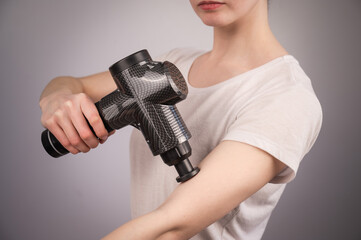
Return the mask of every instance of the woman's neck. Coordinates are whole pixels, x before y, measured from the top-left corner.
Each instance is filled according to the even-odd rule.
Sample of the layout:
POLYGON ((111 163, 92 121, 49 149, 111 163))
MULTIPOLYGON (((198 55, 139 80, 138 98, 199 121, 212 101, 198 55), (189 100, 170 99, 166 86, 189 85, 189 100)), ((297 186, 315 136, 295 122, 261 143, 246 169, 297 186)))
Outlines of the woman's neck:
POLYGON ((214 37, 213 48, 209 55, 209 59, 216 59, 229 62, 236 62, 246 64, 252 67, 263 64, 273 59, 287 54, 287 52, 276 39, 271 30, 268 23, 268 19, 267 8, 264 13, 263 10, 255 9, 248 14, 248 15, 225 27, 214 27, 214 37))

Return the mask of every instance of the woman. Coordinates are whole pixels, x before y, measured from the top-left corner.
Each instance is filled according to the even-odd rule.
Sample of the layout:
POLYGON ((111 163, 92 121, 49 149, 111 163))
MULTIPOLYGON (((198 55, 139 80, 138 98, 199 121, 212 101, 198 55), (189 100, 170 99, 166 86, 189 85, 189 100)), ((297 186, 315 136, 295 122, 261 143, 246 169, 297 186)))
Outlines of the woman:
MULTIPOLYGON (((189 92, 187 99, 177 105, 193 137, 189 140, 193 150, 191 161, 202 170, 197 176, 184 183, 177 185, 174 180, 176 174, 159 159, 154 160, 141 134, 135 129, 131 138, 132 198, 132 220, 108 235, 105 239, 261 239, 268 220, 284 189, 286 183, 293 179, 302 158, 310 150, 320 130, 322 118, 321 107, 313 91, 310 81, 295 59, 287 53, 271 32, 268 22, 268 4, 266 0, 237 0, 211 1, 190 0, 192 7, 203 23, 214 28, 214 43, 211 51, 203 52, 191 49, 176 49, 160 57, 161 61, 167 60, 176 64, 188 82, 189 92)), ((108 136, 93 103, 116 88, 109 73, 105 72, 82 78, 61 77, 52 80, 42 93, 40 105, 43 112, 42 122, 71 153, 86 152, 104 142, 108 136), (92 134, 83 115, 87 118, 100 140, 92 134)))

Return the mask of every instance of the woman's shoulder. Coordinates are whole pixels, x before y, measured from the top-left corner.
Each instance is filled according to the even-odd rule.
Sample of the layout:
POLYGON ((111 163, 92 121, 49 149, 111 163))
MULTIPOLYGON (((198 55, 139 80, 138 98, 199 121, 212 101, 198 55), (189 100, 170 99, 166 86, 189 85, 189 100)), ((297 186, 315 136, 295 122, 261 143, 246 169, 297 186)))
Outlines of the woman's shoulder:
POLYGON ((313 92, 312 84, 311 80, 300 64, 298 60, 294 56, 290 55, 284 55, 286 56, 279 57, 257 68, 252 70, 246 74, 246 76, 250 75, 259 80, 253 82, 258 85, 261 89, 262 87, 267 88, 275 89, 280 87, 285 89, 288 88, 293 88, 295 87, 307 89, 308 91, 313 92))

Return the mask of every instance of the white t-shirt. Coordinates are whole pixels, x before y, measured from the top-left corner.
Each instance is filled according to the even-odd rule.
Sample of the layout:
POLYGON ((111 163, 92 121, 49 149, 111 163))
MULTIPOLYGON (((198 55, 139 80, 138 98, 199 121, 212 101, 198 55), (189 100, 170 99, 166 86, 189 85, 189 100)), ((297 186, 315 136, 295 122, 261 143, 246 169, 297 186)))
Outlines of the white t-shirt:
MULTIPOLYGON (((207 240, 214 239, 241 239, 252 240, 261 238, 272 211, 276 205, 287 183, 294 178, 301 160, 310 149, 315 141, 321 128, 322 116, 321 106, 312 88, 311 82, 294 57, 287 55, 273 60, 259 67, 212 86, 204 88, 194 88, 188 83, 189 92, 186 100, 177 104, 178 109, 192 136, 189 142, 192 148, 191 161, 194 167, 223 140, 233 140, 249 144, 264 150, 287 165, 287 168, 261 189, 243 202, 225 216, 202 231, 191 239, 196 240, 203 239, 207 240)), ((134 218, 149 212, 160 206, 178 185, 175 179, 177 174, 175 169, 164 164, 160 156, 153 156, 141 132, 135 129, 132 134, 130 146, 131 168, 131 213, 134 218)), ((156 60, 163 61, 168 60, 177 66, 187 81, 188 73, 193 61, 204 52, 192 49, 176 49, 156 60)))

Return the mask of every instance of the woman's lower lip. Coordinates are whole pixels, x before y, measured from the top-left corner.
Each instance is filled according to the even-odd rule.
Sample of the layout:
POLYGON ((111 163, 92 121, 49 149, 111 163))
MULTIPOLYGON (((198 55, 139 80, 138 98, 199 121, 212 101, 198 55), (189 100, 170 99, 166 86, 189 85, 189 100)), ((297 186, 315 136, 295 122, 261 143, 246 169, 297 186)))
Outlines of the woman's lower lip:
POLYGON ((224 4, 220 3, 205 3, 198 6, 203 10, 214 10, 222 6, 224 4))

